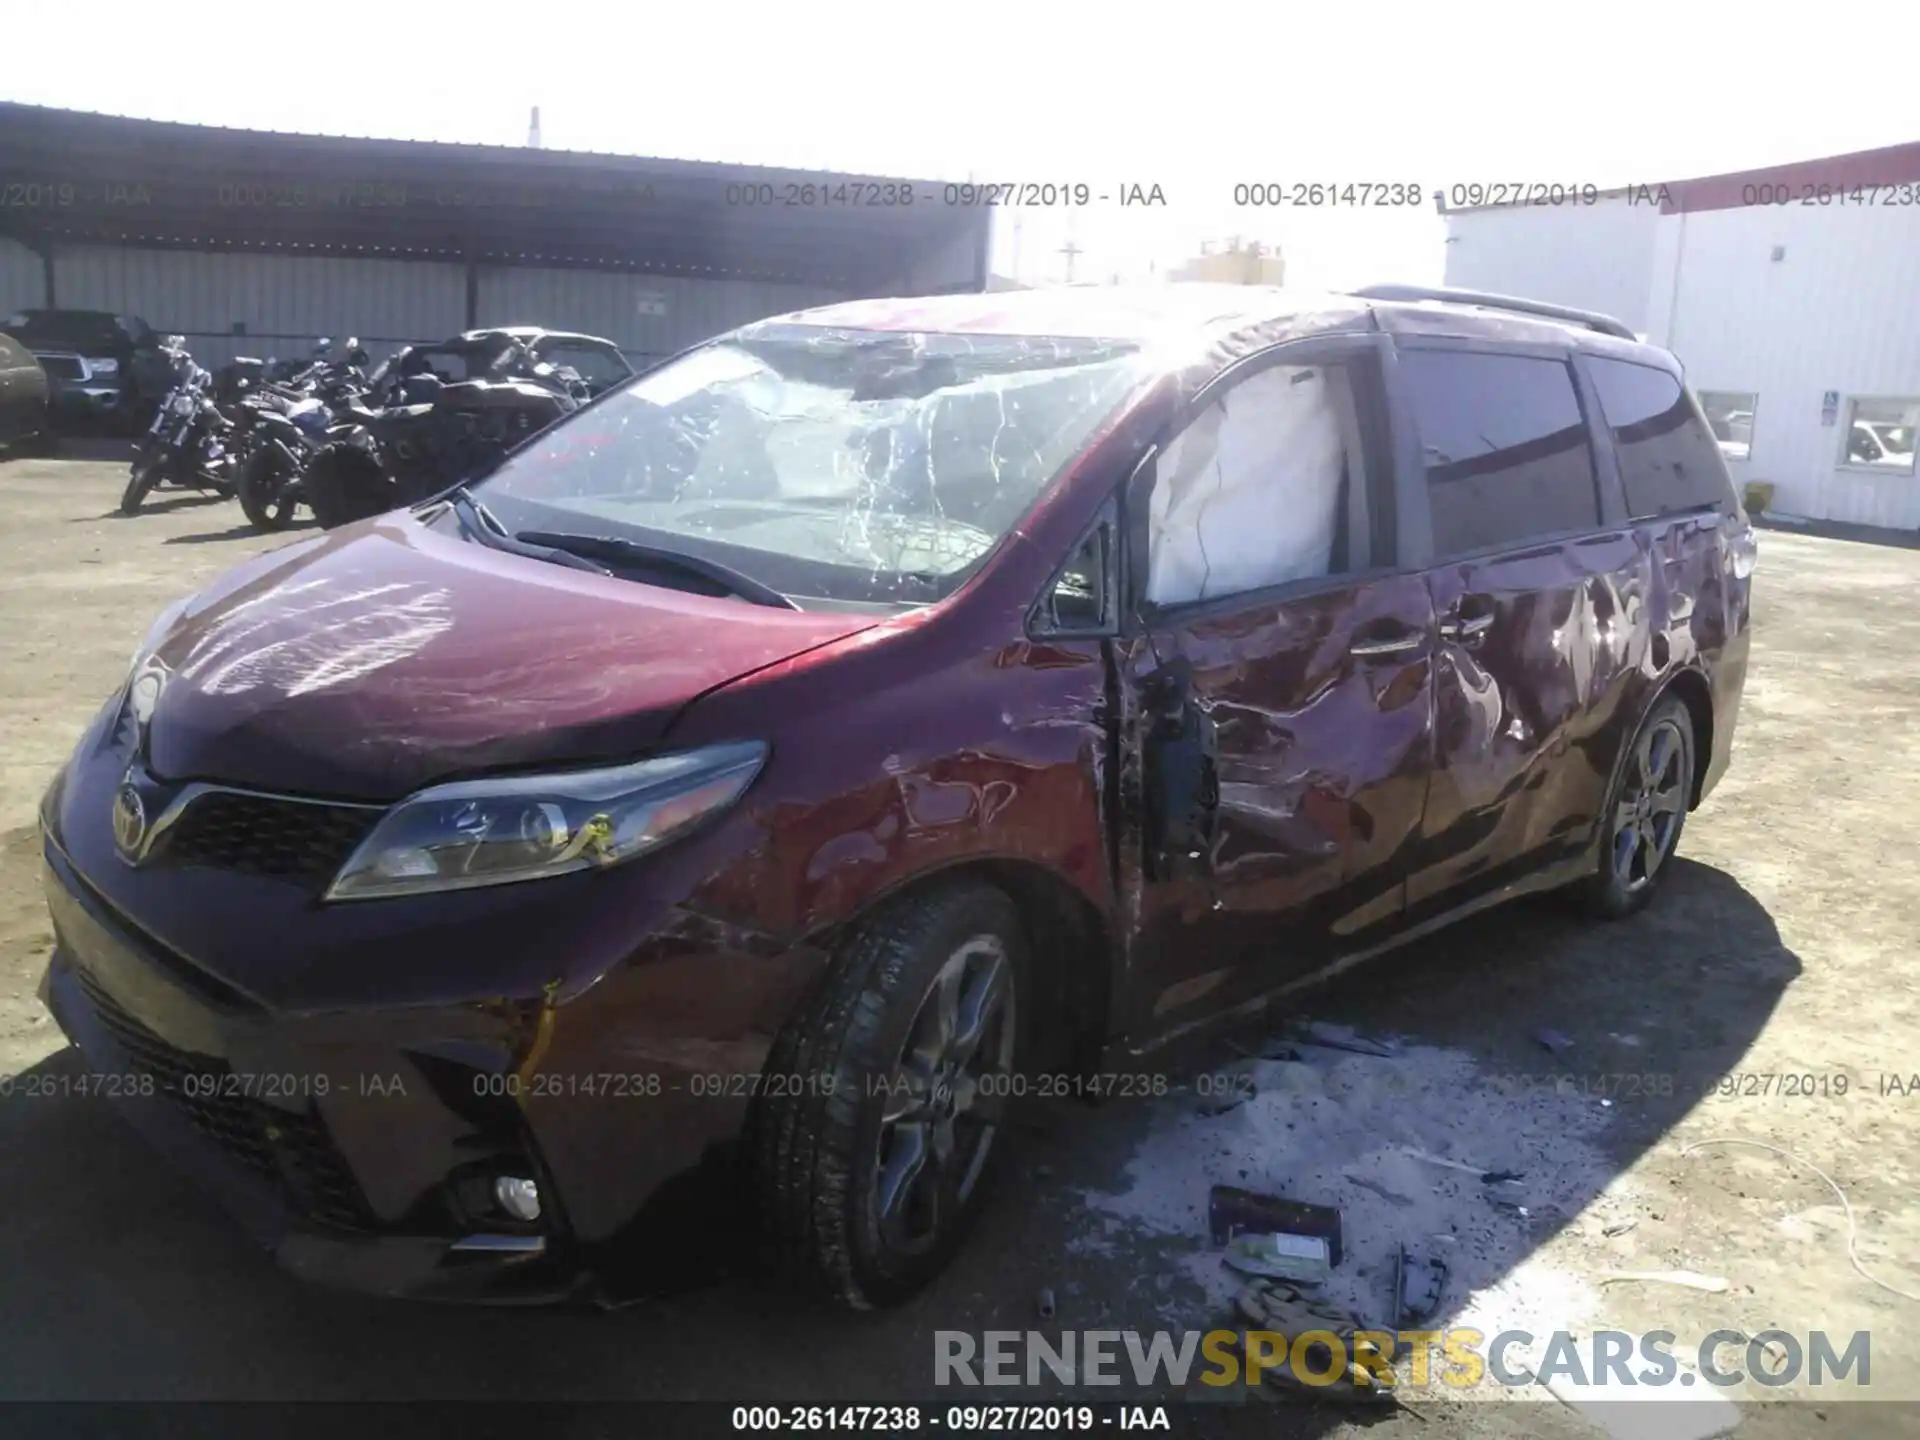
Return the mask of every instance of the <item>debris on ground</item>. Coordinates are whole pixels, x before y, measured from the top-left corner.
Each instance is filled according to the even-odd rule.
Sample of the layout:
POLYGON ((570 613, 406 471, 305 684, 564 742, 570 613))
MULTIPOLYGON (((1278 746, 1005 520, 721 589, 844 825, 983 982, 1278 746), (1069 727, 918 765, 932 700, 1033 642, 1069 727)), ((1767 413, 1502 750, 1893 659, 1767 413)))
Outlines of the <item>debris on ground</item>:
POLYGON ((1323 1236, 1303 1236, 1284 1233, 1239 1234, 1228 1244, 1225 1260, 1228 1265, 1247 1274, 1311 1284, 1323 1282, 1332 1271, 1330 1246, 1323 1236))
POLYGON ((1313 1379, 1307 1379, 1293 1371, 1291 1350, 1285 1353, 1261 1348, 1251 1356, 1239 1336, 1224 1347, 1239 1357, 1249 1373, 1257 1366, 1260 1383, 1298 1396, 1320 1402, 1360 1404, 1396 1403, 1393 1386, 1397 1378, 1380 1357, 1377 1373, 1356 1360, 1348 1359, 1345 1375, 1333 1375, 1339 1360, 1327 1346, 1308 1346, 1302 1356, 1313 1379))
POLYGON ((1041 1320, 1051 1320, 1055 1318, 1056 1312, 1056 1302, 1054 1293, 1051 1288, 1042 1288, 1039 1292, 1037 1299, 1037 1311, 1041 1320))
POLYGON ((1483 1182, 1484 1192, 1491 1203, 1500 1208, 1517 1211, 1523 1215, 1527 1213, 1526 1202, 1529 1196, 1516 1179, 1504 1179, 1496 1182, 1483 1182))
POLYGON ((1636 1228, 1639 1222, 1637 1218, 1634 1218, 1608 1225, 1604 1228, 1602 1233, 1604 1238, 1616 1238, 1627 1233, 1636 1228))
POLYGON ((1335 1207, 1303 1203, 1238 1187, 1215 1185, 1209 1190, 1209 1232, 1215 1245, 1225 1245, 1239 1235, 1283 1232, 1294 1235, 1320 1238, 1326 1241, 1330 1265, 1338 1266, 1343 1257, 1341 1212, 1335 1207))
POLYGON ((1502 1172, 1486 1170, 1482 1167, 1442 1157, 1411 1146, 1400 1146, 1400 1153, 1422 1162, 1458 1171, 1481 1178, 1490 1173, 1498 1174, 1502 1172))
POLYGON ((1624 1281, 1638 1281, 1670 1284, 1712 1293, 1724 1293, 1730 1289, 1730 1283, 1726 1278, 1682 1270, 1663 1271, 1608 1271, 1599 1278, 1602 1284, 1624 1281))
POLYGON ((1550 1052, 1557 1053, 1573 1048, 1576 1042, 1570 1037, 1554 1029, 1543 1028, 1536 1031, 1534 1037, 1541 1046, 1550 1052))
POLYGON ((1321 1047, 1380 1058, 1395 1058, 1399 1053, 1398 1047, 1389 1042, 1378 1041, 1359 1036, 1344 1028, 1317 1021, 1299 1021, 1292 1028, 1303 1042, 1321 1047))
POLYGON ((1393 1267, 1393 1304, 1395 1330, 1418 1329, 1438 1314, 1444 1296, 1448 1275, 1447 1265, 1438 1256, 1414 1257, 1403 1243, 1398 1248, 1393 1267))
POLYGON ((1236 1307, 1244 1317, 1258 1326, 1289 1335, 1297 1335, 1313 1329, 1325 1329, 1346 1341, 1363 1332, 1380 1333, 1361 1316, 1318 1293, 1312 1293, 1298 1285, 1278 1280, 1258 1280, 1240 1289, 1235 1298, 1236 1307))

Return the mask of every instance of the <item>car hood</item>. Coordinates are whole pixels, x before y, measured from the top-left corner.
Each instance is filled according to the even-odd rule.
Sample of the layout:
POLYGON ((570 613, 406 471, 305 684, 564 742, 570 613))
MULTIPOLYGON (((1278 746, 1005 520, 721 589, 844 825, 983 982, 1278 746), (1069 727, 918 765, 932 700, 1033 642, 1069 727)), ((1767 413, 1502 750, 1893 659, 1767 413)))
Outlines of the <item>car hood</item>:
POLYGON ((152 652, 162 683, 146 719, 146 759, 157 775, 328 797, 388 801, 441 778, 499 769, 630 758, 658 742, 681 709, 704 691, 874 624, 872 616, 786 611, 654 587, 504 553, 430 528, 402 511, 277 549, 227 573, 190 602, 152 652))

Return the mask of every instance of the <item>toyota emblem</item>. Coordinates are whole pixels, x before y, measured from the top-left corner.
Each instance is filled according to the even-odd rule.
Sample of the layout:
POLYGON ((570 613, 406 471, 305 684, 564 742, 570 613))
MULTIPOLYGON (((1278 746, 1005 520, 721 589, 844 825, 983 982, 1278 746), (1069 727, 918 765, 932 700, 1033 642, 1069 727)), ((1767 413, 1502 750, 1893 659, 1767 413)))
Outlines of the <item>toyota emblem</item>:
POLYGON ((116 843, 123 855, 130 859, 137 858, 147 834, 149 820, 143 799, 130 779, 120 785, 115 797, 113 809, 113 827, 116 843))

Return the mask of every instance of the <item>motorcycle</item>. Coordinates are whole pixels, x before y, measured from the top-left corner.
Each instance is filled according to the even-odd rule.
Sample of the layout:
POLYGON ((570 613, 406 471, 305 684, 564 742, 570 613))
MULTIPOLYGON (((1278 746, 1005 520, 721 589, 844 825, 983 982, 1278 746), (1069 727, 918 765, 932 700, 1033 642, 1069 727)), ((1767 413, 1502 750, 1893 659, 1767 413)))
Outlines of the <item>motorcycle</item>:
POLYGON ((302 482, 304 498, 323 527, 329 529, 422 500, 479 475, 512 450, 584 402, 586 387, 575 372, 540 361, 519 345, 501 356, 484 378, 447 384, 431 373, 407 373, 405 364, 392 366, 379 399, 399 401, 374 410, 355 397, 340 408, 325 445, 307 463, 302 482))
POLYGON ((264 384, 243 402, 247 438, 236 490, 248 522, 261 532, 281 531, 291 524, 305 497, 303 477, 307 464, 325 444, 337 412, 365 395, 369 382, 364 372, 368 356, 355 339, 349 341, 343 363, 322 362, 305 370, 299 383, 264 384))
POLYGON ((213 376, 180 351, 182 361, 175 384, 159 405, 143 439, 139 442, 119 508, 123 515, 137 514, 146 496, 160 485, 211 492, 223 496, 233 496, 237 469, 235 422, 210 395, 213 376))

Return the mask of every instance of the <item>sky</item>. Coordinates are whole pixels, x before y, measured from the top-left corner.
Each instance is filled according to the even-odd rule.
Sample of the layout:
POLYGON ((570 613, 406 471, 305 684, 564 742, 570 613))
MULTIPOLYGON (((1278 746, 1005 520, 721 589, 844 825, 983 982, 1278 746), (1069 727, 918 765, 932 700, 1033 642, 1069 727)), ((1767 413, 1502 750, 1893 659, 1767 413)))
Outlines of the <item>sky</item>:
POLYGON ((1337 290, 1377 281, 1440 282, 1446 231, 1430 200, 1414 209, 1236 206, 1237 184, 1419 184, 1423 191, 1486 181, 1617 187, 1762 166, 1920 139, 1920 108, 1911 83, 1882 83, 1860 57, 1885 39, 1890 7, 1831 0, 1817 11, 1675 3, 1378 5, 1187 4, 969 4, 489 5, 383 6, 374 25, 309 18, 282 30, 251 7, 200 7, 192 25, 156 24, 151 5, 92 0, 82 8, 20 5, 8 14, 5 99, 152 118, 315 133, 520 144, 537 104, 547 147, 983 182, 1086 184, 1094 195, 1158 189, 1165 204, 1022 207, 997 212, 994 269, 1035 284, 1067 278, 1069 242, 1075 279, 1143 276, 1234 236, 1280 246, 1290 285, 1337 290))

